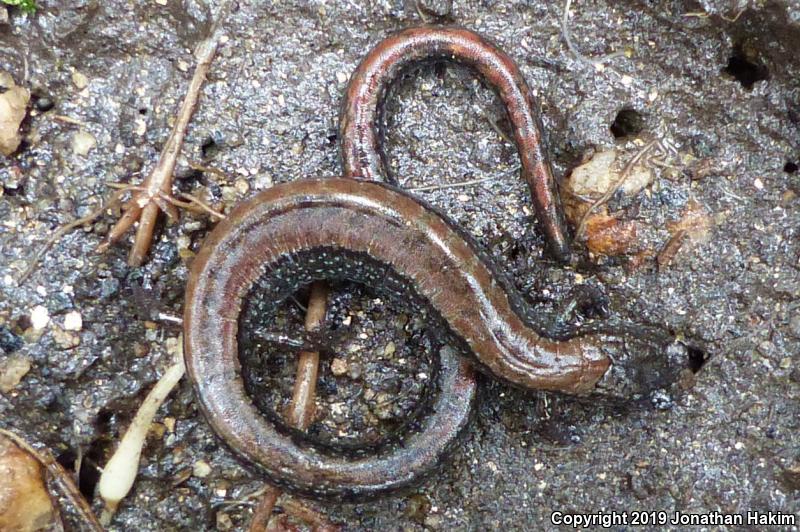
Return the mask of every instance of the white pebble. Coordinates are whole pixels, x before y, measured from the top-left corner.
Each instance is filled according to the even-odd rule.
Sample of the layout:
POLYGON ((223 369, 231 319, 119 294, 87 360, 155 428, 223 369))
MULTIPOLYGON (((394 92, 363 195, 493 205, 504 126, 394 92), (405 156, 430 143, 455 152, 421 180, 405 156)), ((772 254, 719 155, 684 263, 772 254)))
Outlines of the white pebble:
POLYGON ((78 71, 74 71, 72 75, 72 81, 76 88, 80 90, 84 89, 88 84, 88 78, 83 74, 78 71))
POLYGON ((68 331, 80 331, 82 328, 82 317, 80 313, 76 311, 70 311, 65 315, 64 322, 64 329, 68 331))
POLYGON ((96 140, 90 133, 81 130, 75 133, 73 137, 72 149, 74 154, 85 156, 96 146, 96 140))
POLYGON ((39 330, 43 329, 47 326, 50 321, 48 310, 43 306, 39 305, 34 307, 31 313, 30 317, 32 325, 34 329, 39 330))
POLYGON ((207 462, 200 460, 195 463, 193 467, 193 475, 198 478, 204 478, 208 476, 212 471, 211 467, 207 462))

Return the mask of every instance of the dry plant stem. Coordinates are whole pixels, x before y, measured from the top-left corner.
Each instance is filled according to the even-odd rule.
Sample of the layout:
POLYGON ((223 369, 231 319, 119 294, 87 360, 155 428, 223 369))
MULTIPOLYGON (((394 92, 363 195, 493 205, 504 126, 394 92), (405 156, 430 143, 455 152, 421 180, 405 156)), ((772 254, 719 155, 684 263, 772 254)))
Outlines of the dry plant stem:
POLYGON ((12 440, 15 444, 28 453, 41 463, 58 488, 74 505, 78 515, 87 529, 98 532, 102 532, 103 528, 92 511, 88 503, 80 492, 71 474, 64 469, 46 450, 37 450, 16 434, 7 430, 0 428, 0 434, 12 440))
POLYGON ((255 511, 249 527, 249 532, 265 532, 274 508, 275 504, 280 493, 279 489, 271 486, 267 486, 263 495, 255 511))
POLYGON ((122 187, 112 195, 107 202, 97 209, 86 216, 75 220, 64 225, 54 232, 34 255, 25 271, 17 279, 18 284, 22 284, 35 270, 42 256, 59 240, 66 234, 79 227, 92 222, 100 216, 107 210, 117 205, 122 195, 131 189, 131 187, 122 187))
POLYGON ((227 182, 230 182, 229 176, 222 171, 217 168, 206 166, 198 162, 194 161, 188 161, 188 166, 194 170, 206 173, 210 173, 227 182))
MULTIPOLYGON (((319 352, 302 351, 298 357, 298 364, 292 399, 289 407, 288 416, 289 424, 298 429, 303 430, 307 429, 313 419, 315 402, 315 396, 318 373, 319 359, 319 352)), ((327 285, 323 280, 312 283, 305 323, 306 330, 311 331, 318 329, 325 317, 327 301, 329 291, 327 285)), ((265 531, 277 499, 281 491, 275 487, 267 486, 252 519, 248 532, 261 532, 265 531)))
POLYGON ((109 234, 101 250, 118 241, 138 219, 139 223, 134 243, 130 253, 128 263, 132 266, 140 266, 149 250, 158 214, 162 208, 160 195, 170 196, 175 165, 183 144, 187 129, 198 102, 201 88, 208 72, 219 44, 220 33, 215 31, 210 38, 199 45, 197 53, 197 65, 184 100, 176 118, 174 127, 163 149, 157 165, 144 181, 143 186, 146 190, 134 196, 126 205, 126 211, 109 234))
POLYGON ((607 202, 625 182, 628 178, 633 167, 655 146, 660 142, 657 140, 653 140, 642 147, 628 162, 625 166, 616 182, 612 184, 604 194, 589 207, 582 217, 578 225, 576 232, 576 239, 580 238, 584 235, 586 223, 591 214, 600 206, 607 202))
MULTIPOLYGON (((299 430, 306 430, 313 420, 315 403, 315 395, 318 371, 319 353, 303 351, 298 358, 298 364, 292 399, 289 412, 289 423, 299 430)), ((305 327, 308 332, 319 328, 325 317, 328 294, 328 288, 325 282, 317 281, 312 284, 307 313, 305 320, 305 327)))
POLYGON ((307 524, 312 525, 315 530, 339 530, 338 526, 334 525, 318 512, 295 499, 287 498, 281 502, 281 506, 287 514, 300 520, 307 524))

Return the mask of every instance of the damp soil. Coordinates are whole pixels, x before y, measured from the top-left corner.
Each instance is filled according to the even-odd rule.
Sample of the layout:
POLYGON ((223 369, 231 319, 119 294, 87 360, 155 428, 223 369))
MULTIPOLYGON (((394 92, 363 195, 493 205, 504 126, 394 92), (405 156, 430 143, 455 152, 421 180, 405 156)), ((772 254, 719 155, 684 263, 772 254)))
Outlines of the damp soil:
MULTIPOLYGON (((387 149, 394 174, 403 187, 416 188, 493 178, 473 185, 417 191, 469 231, 543 313, 565 308, 580 284, 602 293, 615 316, 668 328, 698 347, 697 370, 657 406, 610 403, 516 390, 482 377, 475 418, 454 453, 436 474, 412 492, 364 504, 313 503, 316 508, 349 529, 549 529, 551 513, 643 510, 800 513, 800 186, 800 4, 795 1, 574 1, 569 22, 574 51, 561 38, 561 2, 493 0, 385 2, 239 2, 223 24, 227 33, 189 129, 175 186, 228 210, 239 200, 281 181, 339 175, 336 115, 347 78, 367 49, 394 30, 425 22, 462 24, 487 36, 514 57, 540 101, 549 152, 559 179, 593 152, 613 147, 628 157, 653 138, 671 147, 669 158, 653 165, 656 181, 634 199, 612 198, 612 208, 645 227, 640 248, 657 253, 670 241, 669 226, 698 205, 712 222, 709 239, 680 247, 672 260, 660 266, 654 257, 590 257, 578 242, 583 261, 567 268, 547 257, 524 184, 514 175, 518 162, 502 109, 491 91, 461 67, 430 65, 409 74, 396 86, 386 107, 387 149), (200 161, 224 174, 199 173, 185 160, 200 161)), ((113 221, 111 215, 60 240, 25 285, 14 282, 34 250, 59 226, 94 210, 109 193, 108 182, 137 182, 156 162, 194 66, 191 50, 209 31, 218 3, 41 0, 34 18, 12 9, 8 23, 0 22, 0 67, 33 93, 22 149, 0 163, 0 356, 29 358, 32 368, 12 391, 0 395, 0 423, 49 448, 68 468, 81 456, 80 487, 94 505, 97 474, 146 393, 170 362, 180 330, 168 316, 181 316, 187 267, 213 222, 193 213, 159 229, 149 261, 137 270, 125 266, 128 241, 101 256, 93 252, 113 221), (98 142, 85 156, 73 152, 73 137, 83 130, 98 142)), ((262 478, 221 444, 204 420, 188 382, 183 382, 161 410, 143 453, 139 477, 111 527, 118 530, 215 530, 247 527, 262 478), (211 465, 208 476, 191 474, 199 460, 211 465)), ((319 435, 324 438, 379 438, 416 409, 435 358, 415 354, 431 351, 414 316, 359 287, 339 286, 334 298, 336 320, 351 320, 344 348, 324 357, 319 435)), ((280 411, 291 391, 291 358, 278 352, 266 362, 264 407, 280 411)), ((283 309, 286 326, 302 319, 291 301, 283 309)))

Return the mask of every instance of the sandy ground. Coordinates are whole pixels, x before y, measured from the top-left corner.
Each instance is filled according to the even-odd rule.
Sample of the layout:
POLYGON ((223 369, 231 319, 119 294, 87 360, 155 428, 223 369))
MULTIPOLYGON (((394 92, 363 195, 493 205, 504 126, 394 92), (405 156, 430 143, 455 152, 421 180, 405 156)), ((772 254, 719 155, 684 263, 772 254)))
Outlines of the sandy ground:
MULTIPOLYGON (((672 512, 800 512, 800 402, 800 58, 800 5, 775 1, 746 10, 748 2, 575 1, 569 23, 577 49, 590 59, 626 49, 630 54, 609 59, 602 70, 577 59, 561 37, 562 4, 539 1, 471 0, 455 3, 448 20, 488 35, 516 60, 540 100, 555 173, 561 177, 593 151, 614 147, 627 158, 652 138, 675 148, 666 165, 653 166, 655 182, 634 198, 613 198, 612 207, 643 226, 640 249, 658 252, 670 239, 669 225, 698 208, 711 227, 707 240, 683 245, 669 265, 660 268, 652 258, 589 257, 581 270, 565 269, 546 258, 524 186, 510 170, 518 164, 515 150, 501 135, 508 126, 492 93, 462 68, 429 66, 401 81, 387 106, 387 147, 396 176, 408 188, 494 177, 480 185, 418 193, 468 229, 543 309, 559 307, 578 280, 602 288, 617 315, 668 327, 700 345, 710 360, 663 409, 600 404, 547 394, 524 393, 482 378, 476 417, 452 458, 416 492, 365 504, 313 503, 349 529, 551 529, 550 513, 649 510, 672 512), (609 128, 622 109, 634 110, 633 123, 617 138, 609 128)), ((154 165, 194 66, 191 49, 206 36, 216 9, 194 0, 43 2, 34 18, 12 11, 9 23, 0 27, 0 66, 34 94, 21 151, 0 161, 0 340, 4 355, 28 358, 33 366, 14 390, 0 396, 0 422, 45 445, 67 465, 82 454, 81 486, 90 496, 102 465, 148 389, 167 366, 180 330, 154 314, 180 315, 188 264, 212 222, 191 214, 159 231, 150 262, 135 271, 125 266, 127 243, 101 256, 93 252, 113 221, 111 215, 59 241, 27 284, 14 282, 31 254, 55 228, 95 209, 109 193, 108 182, 136 182, 154 165), (82 130, 97 141, 86 156, 74 153, 74 138, 82 130), (81 330, 64 330, 70 312, 81 314, 81 330), (47 326, 35 329, 43 313, 46 308, 47 326)), ((228 177, 194 173, 181 162, 176 186, 229 209, 239 200, 280 181, 338 175, 336 124, 339 104, 348 76, 366 50, 392 31, 424 22, 445 2, 427 2, 428 10, 400 1, 241 2, 223 24, 227 34, 188 133, 183 155, 222 170, 228 177)), ((184 382, 163 409, 143 455, 139 479, 113 524, 118 530, 208 530, 247 526, 253 503, 230 504, 262 486, 258 472, 242 465, 215 437, 197 409, 189 382, 184 382), (211 465, 208 476, 190 475, 199 460, 211 465)), ((377 316, 388 309, 367 302, 355 307, 377 316)))

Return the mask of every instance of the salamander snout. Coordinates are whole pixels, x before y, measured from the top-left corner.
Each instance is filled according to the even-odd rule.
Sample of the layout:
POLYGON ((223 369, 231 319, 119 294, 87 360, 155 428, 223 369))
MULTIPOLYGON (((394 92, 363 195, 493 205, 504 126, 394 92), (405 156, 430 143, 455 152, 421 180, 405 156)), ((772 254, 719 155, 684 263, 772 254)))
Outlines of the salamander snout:
POLYGON ((650 402, 656 408, 667 409, 672 406, 672 393, 683 375, 697 370, 696 355, 690 347, 678 341, 674 341, 659 348, 633 343, 618 356, 613 357, 612 365, 597 385, 597 391, 605 395, 629 400, 650 402))

